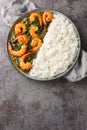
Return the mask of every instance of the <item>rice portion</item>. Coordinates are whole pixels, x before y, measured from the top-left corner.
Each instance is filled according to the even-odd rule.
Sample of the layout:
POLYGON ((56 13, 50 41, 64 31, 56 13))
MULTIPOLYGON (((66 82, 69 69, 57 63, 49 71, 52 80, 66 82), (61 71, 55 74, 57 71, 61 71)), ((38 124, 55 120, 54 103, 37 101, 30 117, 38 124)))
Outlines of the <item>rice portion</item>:
POLYGON ((73 25, 69 20, 69 19, 64 16, 60 13, 56 15, 54 13, 54 18, 50 24, 48 31, 45 36, 43 40, 43 44, 38 53, 36 59, 33 60, 33 68, 31 69, 29 74, 33 77, 44 79, 50 78, 63 72, 67 70, 68 66, 72 63, 73 60, 76 55, 76 54, 78 47, 78 39, 77 34, 73 25))

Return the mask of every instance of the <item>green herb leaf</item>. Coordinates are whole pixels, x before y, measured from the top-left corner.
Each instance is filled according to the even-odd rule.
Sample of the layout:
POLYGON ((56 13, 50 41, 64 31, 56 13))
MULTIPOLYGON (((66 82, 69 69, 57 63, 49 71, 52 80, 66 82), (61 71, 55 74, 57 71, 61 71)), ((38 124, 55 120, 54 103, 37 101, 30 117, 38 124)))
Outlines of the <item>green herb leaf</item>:
POLYGON ((9 40, 8 40, 11 44, 16 37, 16 34, 12 33, 10 36, 9 40))
POLYGON ((18 43, 12 43, 12 46, 13 50, 17 51, 21 49, 21 44, 17 42, 18 43))
POLYGON ((37 55, 37 52, 33 53, 32 55, 25 59, 25 64, 27 62, 31 62, 32 64, 33 59, 35 59, 37 55))
POLYGON ((20 66, 19 65, 19 58, 15 56, 12 56, 13 61, 17 64, 16 65, 20 66))
POLYGON ((31 43, 28 43, 26 44, 27 48, 27 52, 32 48, 30 44, 31 43))

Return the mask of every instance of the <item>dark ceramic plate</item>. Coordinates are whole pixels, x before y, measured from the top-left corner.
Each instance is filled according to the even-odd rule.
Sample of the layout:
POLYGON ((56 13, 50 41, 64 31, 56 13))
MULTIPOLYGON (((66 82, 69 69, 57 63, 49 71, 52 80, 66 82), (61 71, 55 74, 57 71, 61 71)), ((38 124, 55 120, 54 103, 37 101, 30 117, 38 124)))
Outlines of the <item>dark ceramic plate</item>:
MULTIPOLYGON (((48 78, 42 79, 41 79, 37 77, 38 78, 34 77, 33 77, 29 74, 24 72, 15 64, 14 63, 12 59, 10 53, 9 55, 9 50, 8 52, 10 59, 15 68, 22 74, 29 78, 36 80, 43 81, 47 81, 59 78, 63 76, 71 70, 74 66, 78 58, 80 51, 81 46, 81 42, 80 38, 79 33, 75 25, 74 24, 68 17, 61 13, 57 11, 50 9, 37 9, 32 11, 31 11, 25 14, 16 20, 16 21, 11 28, 8 35, 7 43, 8 45, 8 40, 13 29, 16 23, 18 23, 22 18, 31 13, 37 11, 43 11, 50 10, 50 11, 54 13, 52 14, 61 14, 68 19, 69 19, 70 22, 72 23, 77 34, 78 40, 78 47, 76 55, 74 59, 73 60, 72 64, 70 64, 67 70, 60 74, 59 74, 47 79, 48 78)), ((8 50, 8 47, 7 48, 8 50)))

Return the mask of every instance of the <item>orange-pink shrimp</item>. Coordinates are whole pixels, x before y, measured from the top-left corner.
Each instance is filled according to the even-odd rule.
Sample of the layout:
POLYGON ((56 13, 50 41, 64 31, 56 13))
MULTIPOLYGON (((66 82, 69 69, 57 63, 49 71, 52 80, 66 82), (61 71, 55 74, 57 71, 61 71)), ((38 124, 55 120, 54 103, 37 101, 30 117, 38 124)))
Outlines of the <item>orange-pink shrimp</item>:
POLYGON ((32 39, 31 45, 33 48, 29 51, 33 52, 37 52, 40 48, 42 46, 42 42, 41 39, 37 38, 36 37, 33 41, 32 39))
POLYGON ((51 22, 54 16, 53 16, 52 12, 48 11, 46 11, 45 13, 44 11, 43 18, 43 24, 46 25, 48 23, 46 22, 51 22))
POLYGON ((19 58, 20 65, 18 66, 20 66, 22 70, 28 70, 32 68, 32 64, 29 62, 24 63, 26 62, 24 62, 26 58, 30 56, 32 53, 28 52, 28 53, 19 58))
POLYGON ((13 55, 19 57, 25 54, 26 52, 26 45, 22 45, 20 50, 16 51, 12 49, 12 47, 10 43, 8 43, 8 49, 11 55, 13 55))
POLYGON ((21 22, 19 24, 18 22, 15 26, 15 34, 24 33, 25 32, 27 28, 25 24, 21 22))
POLYGON ((40 26, 42 26, 42 16, 37 12, 32 13, 30 16, 30 20, 29 18, 30 22, 33 22, 37 19, 35 18, 39 18, 40 26))
POLYGON ((36 26, 32 27, 31 27, 30 31, 29 31, 31 36, 34 38, 38 38, 39 36, 35 33, 38 31, 38 27, 36 26))
POLYGON ((20 35, 16 37, 13 41, 14 42, 18 41, 20 44, 27 44, 29 40, 28 36, 24 34, 25 35, 20 35))

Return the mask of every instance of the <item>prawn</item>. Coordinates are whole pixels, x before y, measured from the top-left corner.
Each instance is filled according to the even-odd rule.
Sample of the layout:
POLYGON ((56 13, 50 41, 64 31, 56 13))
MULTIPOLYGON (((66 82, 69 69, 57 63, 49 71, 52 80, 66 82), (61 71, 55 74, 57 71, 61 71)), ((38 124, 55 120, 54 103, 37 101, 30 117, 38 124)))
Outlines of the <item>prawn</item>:
POLYGON ((20 50, 16 51, 12 49, 12 47, 10 43, 8 43, 8 49, 11 55, 13 55, 19 57, 25 54, 26 52, 26 45, 22 45, 20 50))
POLYGON ((42 17, 39 13, 35 12, 31 14, 30 17, 30 22, 33 22, 37 19, 35 18, 39 18, 40 26, 42 26, 42 17))
POLYGON ((43 17, 43 24, 46 25, 47 23, 45 22, 51 22, 53 18, 53 14, 49 11, 45 11, 47 12, 44 12, 43 17))
POLYGON ((26 35, 20 35, 16 37, 13 42, 16 42, 17 41, 21 44, 27 44, 29 40, 28 36, 26 35))
POLYGON ((29 51, 33 52, 37 52, 40 48, 42 46, 42 42, 41 39, 37 38, 36 37, 33 41, 32 39, 31 45, 33 48, 29 51))
POLYGON ((26 63, 24 62, 25 58, 29 57, 32 53, 28 52, 28 53, 19 58, 20 66, 22 70, 28 70, 32 68, 32 64, 29 62, 26 63))
POLYGON ((15 26, 15 34, 24 33, 25 32, 27 28, 25 24, 21 22, 19 24, 18 22, 15 26))
POLYGON ((37 36, 36 31, 39 29, 37 28, 39 27, 35 26, 31 28, 29 32, 30 32, 30 35, 34 38, 38 38, 38 34, 37 36))

